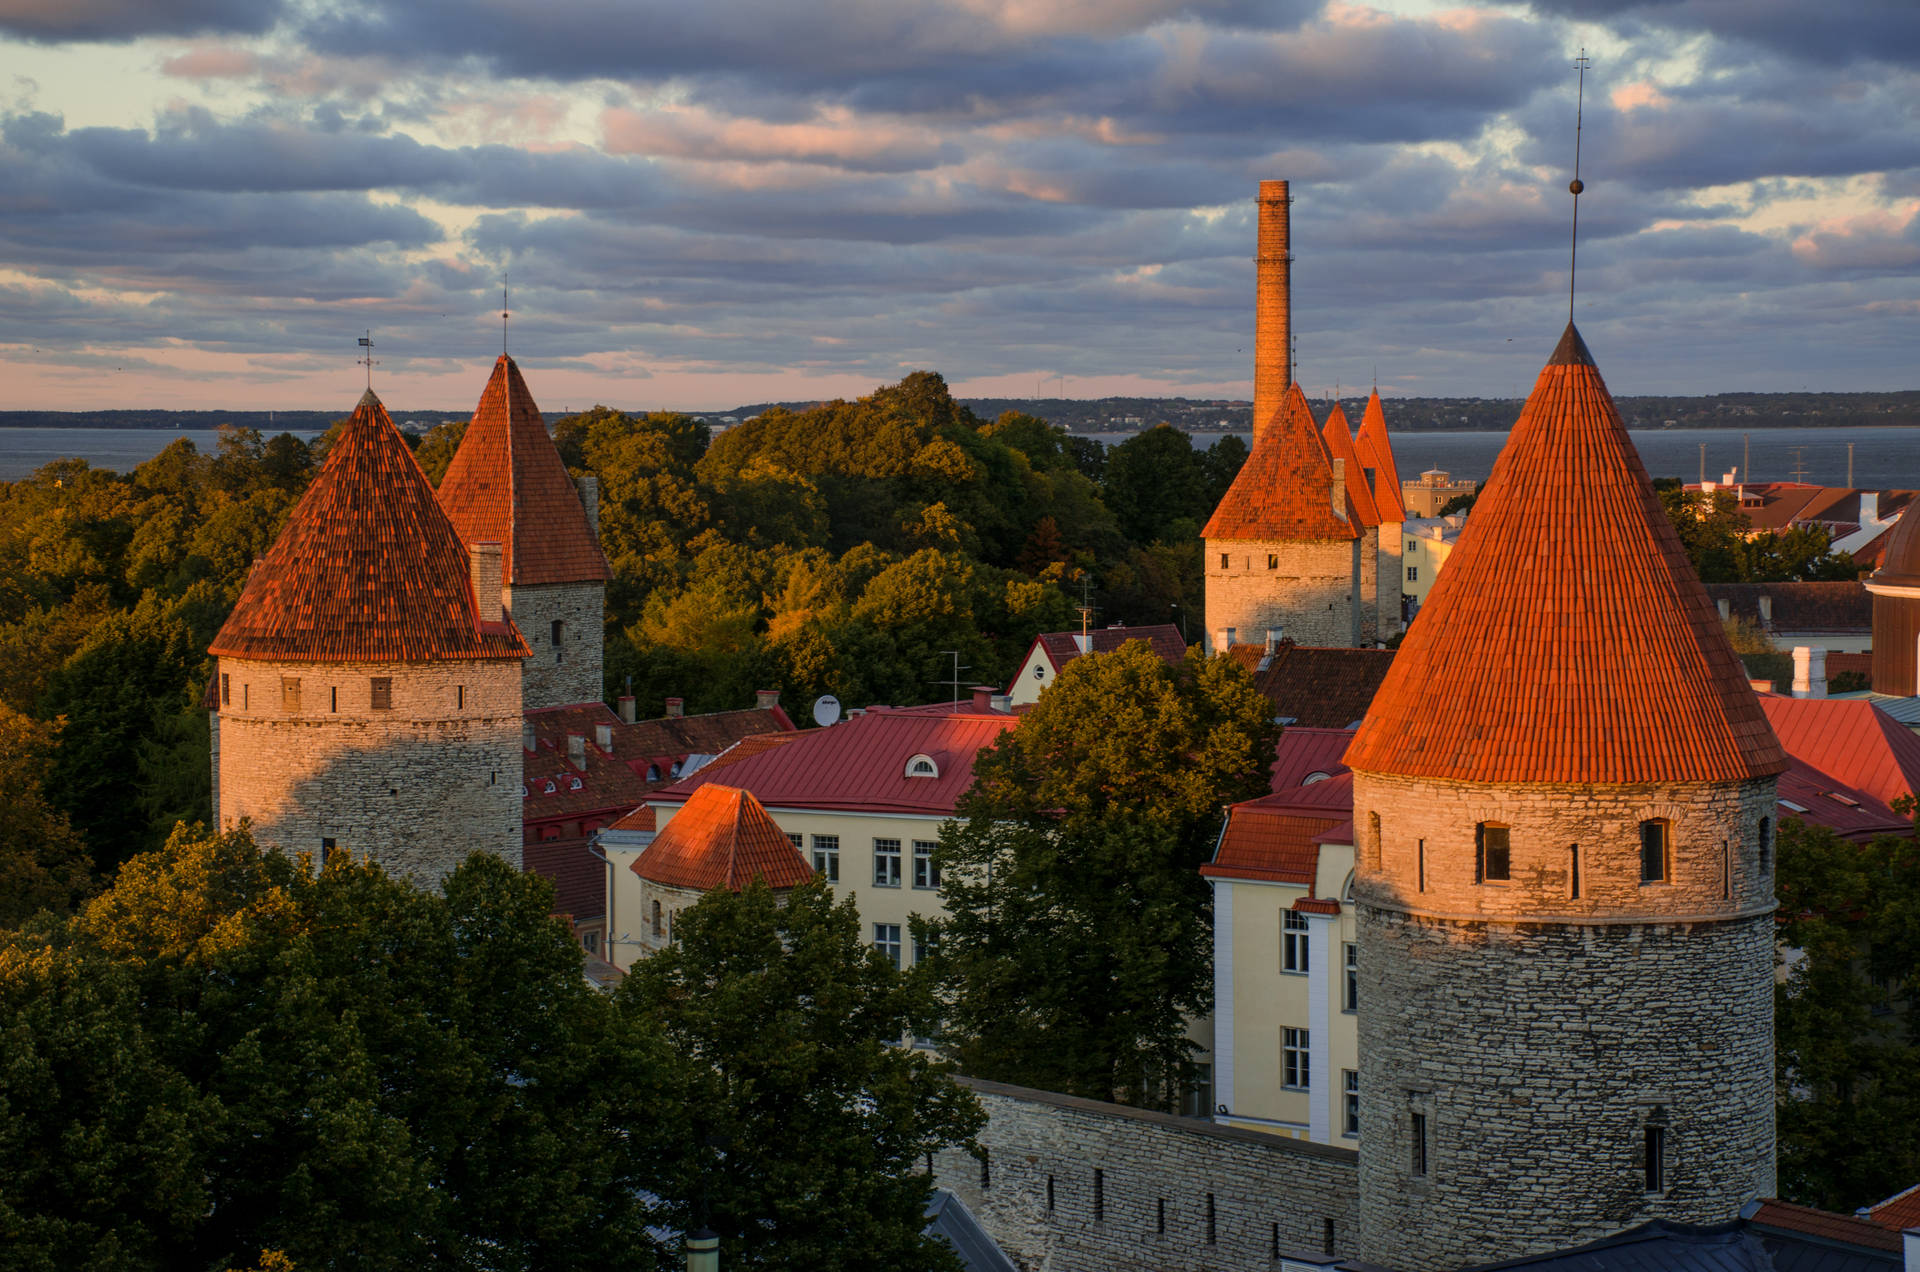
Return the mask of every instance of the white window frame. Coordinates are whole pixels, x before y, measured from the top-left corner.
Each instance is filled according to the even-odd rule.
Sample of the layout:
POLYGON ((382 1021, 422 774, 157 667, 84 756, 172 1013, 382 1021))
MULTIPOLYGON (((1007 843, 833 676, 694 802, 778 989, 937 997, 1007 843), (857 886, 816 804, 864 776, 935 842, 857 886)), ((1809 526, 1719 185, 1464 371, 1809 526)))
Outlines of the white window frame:
POLYGON ((875 837, 873 841, 873 887, 898 888, 902 886, 902 842, 896 838, 885 838, 875 837))
POLYGON ((873 945, 891 960, 896 969, 903 967, 903 954, 902 927, 898 924, 875 923, 873 927, 874 933, 873 945))
POLYGON ((839 838, 838 834, 813 834, 812 839, 812 860, 815 872, 824 875, 829 883, 837 884, 839 880, 839 861, 840 855, 839 838))
POLYGON ((1342 1011, 1346 1013, 1357 1013, 1359 996, 1358 973, 1358 946, 1356 942, 1343 942, 1342 1011))
POLYGON ((1343 1104, 1342 1115, 1343 1135, 1349 1137, 1357 1137, 1359 1133, 1359 1102, 1360 1098, 1359 1075, 1358 1070, 1343 1070, 1343 1104))
POLYGON ((916 840, 912 842, 913 860, 913 885, 914 889, 938 891, 940 885, 939 869, 932 859, 932 854, 938 842, 916 840))
POLYGON ((1284 974, 1309 975, 1311 970, 1309 939, 1310 927, 1306 914, 1289 908, 1283 912, 1282 925, 1282 950, 1281 969, 1284 974))
POLYGON ((1284 1090, 1306 1091, 1311 1090, 1310 1030, 1305 1028, 1283 1027, 1281 1041, 1281 1085, 1284 1090))

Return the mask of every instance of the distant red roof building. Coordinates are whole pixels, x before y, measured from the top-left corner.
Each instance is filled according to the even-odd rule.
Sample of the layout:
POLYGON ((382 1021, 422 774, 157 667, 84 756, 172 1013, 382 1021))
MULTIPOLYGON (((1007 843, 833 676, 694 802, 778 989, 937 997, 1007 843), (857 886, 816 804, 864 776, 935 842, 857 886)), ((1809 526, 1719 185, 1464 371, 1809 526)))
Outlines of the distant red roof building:
POLYGON ((1872 632, 1872 597, 1858 580, 1763 583, 1721 583, 1705 585, 1717 607, 1724 605, 1728 613, 1762 629, 1784 635, 1865 637, 1872 632))
MULTIPOLYGON (((1081 655, 1081 632, 1069 631, 1039 634, 1034 640, 1007 690, 1015 705, 1033 702, 1039 690, 1049 686, 1066 665, 1081 655)), ((1111 653, 1130 640, 1143 640, 1169 665, 1176 664, 1186 655, 1187 645, 1179 628, 1170 623, 1138 627, 1112 626, 1091 631, 1086 635, 1087 653, 1111 653)))
POLYGON ((797 886, 811 877, 813 870, 750 792, 716 783, 706 783, 692 793, 668 825, 648 845, 631 867, 636 875, 656 884, 704 892, 720 886, 738 892, 758 878, 775 890, 797 886))
POLYGON ((434 497, 433 489, 378 398, 369 389, 328 451, 324 463, 269 551, 256 562, 230 615, 208 650, 216 656, 281 661, 425 662, 447 660, 527 658, 530 651, 510 621, 483 622, 475 598, 468 548, 434 497))
POLYGON ((463 540, 502 542, 504 580, 509 586, 578 582, 603 582, 613 577, 580 498, 515 362, 501 354, 459 447, 440 484, 438 498, 463 540))
POLYGON ((1337 516, 1330 497, 1332 462, 1303 391, 1292 384, 1270 427, 1257 434, 1250 454, 1202 532, 1204 540, 1299 541, 1352 540, 1359 536, 1359 524, 1352 497, 1353 486, 1363 480, 1358 472, 1347 473, 1348 493, 1337 516))
POLYGON ((1708 596, 1692 570, 1590 354, 1571 324, 1538 380, 1447 565, 1401 646, 1345 760, 1355 770, 1478 782, 1631 783, 1670 780, 1719 781, 1777 775, 1786 761, 1708 596))
POLYGON ((1370 395, 1354 445, 1362 464, 1374 472, 1373 495, 1379 514, 1383 522, 1401 522, 1406 519, 1401 484, 1386 427, 1380 398, 1376 388, 1370 395))
POLYGON ((1356 450, 1347 419, 1339 403, 1335 401, 1321 430, 1321 436, 1327 448, 1330 459, 1344 460, 1348 494, 1361 527, 1378 526, 1382 520, 1367 474, 1366 468, 1356 450))

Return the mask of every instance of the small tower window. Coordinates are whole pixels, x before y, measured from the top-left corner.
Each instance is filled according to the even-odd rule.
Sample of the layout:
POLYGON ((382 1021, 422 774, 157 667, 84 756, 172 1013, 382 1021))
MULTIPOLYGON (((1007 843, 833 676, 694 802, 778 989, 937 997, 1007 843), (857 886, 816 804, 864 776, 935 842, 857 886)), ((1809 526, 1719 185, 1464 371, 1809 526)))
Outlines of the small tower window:
POLYGON ((1653 883, 1664 882, 1669 878, 1670 824, 1667 820, 1655 818, 1640 823, 1641 853, 1641 883, 1653 883))
POLYGON ((332 837, 323 837, 321 841, 321 865, 325 865, 336 850, 336 839, 332 837))
POLYGON ((1267 556, 1267 569, 1270 571, 1276 571, 1279 567, 1279 557, 1277 553, 1269 553, 1267 556))
POLYGON ((390 677, 372 677, 371 682, 371 708, 377 710, 390 710, 392 706, 392 681, 390 677))
POLYGON ((1224 571, 1229 570, 1229 554, 1224 552, 1219 555, 1219 570, 1224 571))
POLYGON ((464 710, 465 706, 465 686, 456 686, 456 710, 464 710))
POLYGON ((220 699, 222 707, 230 705, 230 678, 228 673, 222 673, 220 677, 220 699))
POLYGON ((1773 826, 1771 818, 1762 816, 1758 825, 1758 867, 1763 879, 1772 872, 1773 826))
POLYGON ((1578 900, 1582 894, 1581 862, 1580 845, 1572 844, 1569 850, 1569 898, 1578 900))
POLYGON ((330 711, 337 713, 338 709, 338 687, 333 685, 330 689, 330 711))
POLYGON ((554 662, 558 664, 564 662, 564 621, 555 619, 551 624, 551 641, 554 651, 554 662))
POLYGON ((1666 1126, 1657 1124, 1649 1124, 1644 1127, 1644 1163, 1645 1191, 1650 1194, 1663 1193, 1666 1189, 1666 1126))
POLYGON ((1422 892, 1426 891, 1426 862, 1425 843, 1424 838, 1417 840, 1417 891, 1422 892))
POLYGON ((1427 1119, 1424 1113, 1414 1112, 1410 1115, 1411 1127, 1411 1149, 1410 1170, 1413 1175, 1424 1176, 1428 1174, 1428 1138, 1427 1119))
POLYGON ((1503 882, 1511 879, 1510 828, 1502 824, 1484 821, 1476 826, 1476 882, 1503 882))
POLYGON ((1368 816, 1368 868, 1376 873, 1381 867, 1382 845, 1382 831, 1381 818, 1377 812, 1370 812, 1368 816))
POLYGON ((298 713, 301 708, 301 682, 299 678, 289 677, 282 677, 283 710, 289 713, 298 713))

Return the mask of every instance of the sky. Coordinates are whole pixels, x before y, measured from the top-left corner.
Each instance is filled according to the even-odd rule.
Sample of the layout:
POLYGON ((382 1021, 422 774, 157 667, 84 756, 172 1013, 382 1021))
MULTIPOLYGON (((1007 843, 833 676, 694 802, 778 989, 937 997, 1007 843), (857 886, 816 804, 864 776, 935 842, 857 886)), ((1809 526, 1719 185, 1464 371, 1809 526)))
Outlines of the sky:
POLYGON ((1293 182, 1294 306, 1300 381, 1314 393, 1378 384, 1384 395, 1523 395, 1565 325, 1578 54, 1586 50, 1577 321, 1616 394, 1920 388, 1920 2, 1904 0, 1545 0, 1460 6, 1402 0, 0 0, 0 353, 12 408, 349 408, 363 386, 356 339, 371 329, 381 394, 400 407, 470 409, 501 346, 501 279, 511 280, 509 342, 543 408, 721 409, 748 402, 854 396, 926 367, 968 396, 1251 395, 1255 189, 1262 178, 1293 182))

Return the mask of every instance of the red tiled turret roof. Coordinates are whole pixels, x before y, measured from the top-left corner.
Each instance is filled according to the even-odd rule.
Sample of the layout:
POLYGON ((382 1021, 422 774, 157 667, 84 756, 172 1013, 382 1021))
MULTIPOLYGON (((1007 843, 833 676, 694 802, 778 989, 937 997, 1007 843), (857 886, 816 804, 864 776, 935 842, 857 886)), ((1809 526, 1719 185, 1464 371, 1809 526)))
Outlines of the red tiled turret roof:
POLYGON ((1363 464, 1374 471, 1374 498, 1381 520, 1388 522, 1401 522, 1406 519, 1399 477, 1385 423, 1380 397, 1376 388, 1370 396, 1355 442, 1355 448, 1363 464))
POLYGON ((369 389, 329 449, 324 464, 269 551, 254 564, 235 607, 209 649, 216 656, 298 661, 418 661, 528 657, 530 651, 511 622, 480 622, 476 607, 467 548, 434 497, 433 489, 377 397, 369 389))
POLYGON ((812 869, 751 792, 710 782, 696 790, 630 868, 641 878, 668 886, 706 891, 721 886, 739 892, 759 876, 773 889, 796 886, 812 876, 812 869))
POLYGON ((1336 401, 1320 431, 1331 458, 1344 460, 1348 492, 1360 525, 1370 527, 1380 525, 1381 518, 1366 476, 1366 471, 1356 450, 1346 416, 1336 401))
POLYGON ((608 581, 612 576, 572 480, 553 443, 516 364, 505 353, 499 357, 460 446, 439 486, 439 500, 466 542, 497 541, 503 544, 503 579, 509 585, 608 581))
MULTIPOLYGON (((1256 436, 1252 451, 1204 529, 1203 539, 1285 541, 1352 540, 1358 536, 1351 497, 1344 501, 1345 520, 1335 514, 1331 500, 1332 465, 1303 392, 1296 382, 1289 390, 1271 424, 1256 436)), ((1350 472, 1347 478, 1350 490, 1360 475, 1350 472)))
POLYGON ((1676 780, 1717 781, 1777 775, 1786 758, 1657 497, 1604 382, 1571 323, 1538 380, 1447 564, 1402 645, 1345 759, 1354 770, 1484 782, 1633 783, 1676 780))
POLYGON ((1870 578, 1870 583, 1908 587, 1920 586, 1920 514, 1910 515, 1902 513, 1886 540, 1879 567, 1870 578))

